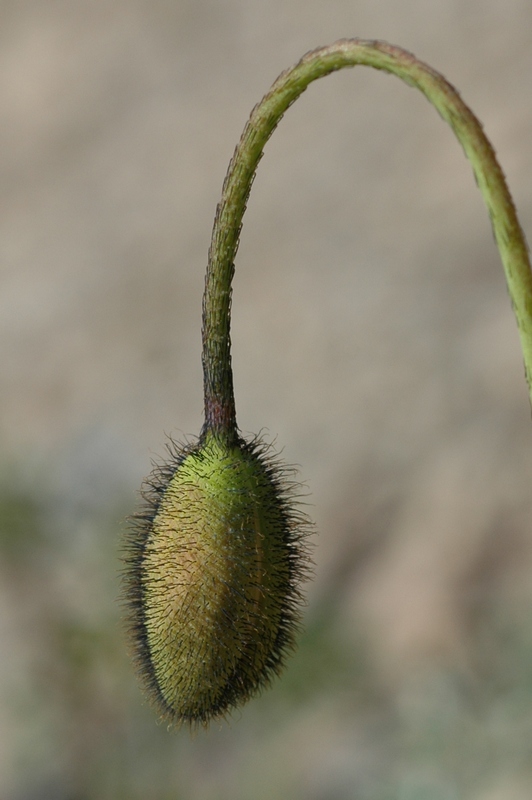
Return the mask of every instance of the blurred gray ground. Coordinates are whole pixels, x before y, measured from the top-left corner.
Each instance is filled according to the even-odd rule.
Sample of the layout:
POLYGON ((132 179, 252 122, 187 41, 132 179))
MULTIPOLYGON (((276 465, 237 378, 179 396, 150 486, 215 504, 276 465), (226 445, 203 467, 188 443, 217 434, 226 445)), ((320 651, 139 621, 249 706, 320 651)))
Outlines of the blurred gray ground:
POLYGON ((0 241, 2 560, 0 568, 0 797, 4 800, 59 798, 283 798, 387 800, 528 800, 532 793, 532 491, 532 426, 517 334, 486 212, 459 145, 425 100, 393 78, 359 68, 318 81, 288 113, 267 148, 248 206, 234 287, 233 354, 239 424, 244 433, 265 429, 289 462, 300 464, 319 532, 303 642, 284 679, 232 720, 207 733, 168 735, 144 708, 123 650, 115 601, 117 520, 134 507, 136 490, 166 438, 199 432, 201 424, 200 304, 211 225, 228 161, 250 110, 280 71, 313 47, 347 36, 385 39, 411 50, 444 73, 483 121, 508 177, 525 231, 532 236, 532 6, 528 0, 380 0, 227 0, 131 0, 127 2, 4 0, 0 4, 0 241))

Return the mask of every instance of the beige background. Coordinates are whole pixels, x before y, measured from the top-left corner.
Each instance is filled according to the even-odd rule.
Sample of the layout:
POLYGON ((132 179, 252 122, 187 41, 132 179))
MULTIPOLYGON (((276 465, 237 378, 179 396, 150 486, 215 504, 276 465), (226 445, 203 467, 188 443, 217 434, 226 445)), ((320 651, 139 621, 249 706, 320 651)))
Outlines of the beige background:
POLYGON ((280 123, 261 163, 246 217, 234 288, 233 357, 238 417, 242 432, 266 431, 308 484, 316 527, 316 578, 309 590, 308 629, 321 631, 294 675, 306 701, 272 712, 281 684, 216 733, 168 737, 146 710, 141 722, 124 722, 141 704, 116 628, 116 521, 135 506, 135 492, 153 456, 164 452, 164 435, 196 434, 201 427, 200 304, 212 220, 228 161, 250 110, 280 71, 309 49, 345 36, 387 39, 412 51, 447 75, 483 122, 507 174, 525 231, 532 231, 532 6, 525 0, 426 1, 302 0, 141 0, 125 2, 0 2, 0 323, 2 379, 0 386, 0 466, 7 490, 37 503, 42 542, 23 562, 4 561, 0 599, 0 703, 0 797, 5 798, 83 797, 204 798, 459 798, 525 800, 531 796, 532 677, 530 663, 532 425, 516 330, 486 212, 459 145, 425 100, 396 79, 361 68, 335 75, 312 86, 280 123), (72 646, 61 625, 74 625, 92 669, 79 677, 50 632, 49 624, 72 646), (326 662, 316 690, 306 674, 323 645, 321 619, 348 668, 326 662), (108 629, 112 657, 97 637, 108 629))

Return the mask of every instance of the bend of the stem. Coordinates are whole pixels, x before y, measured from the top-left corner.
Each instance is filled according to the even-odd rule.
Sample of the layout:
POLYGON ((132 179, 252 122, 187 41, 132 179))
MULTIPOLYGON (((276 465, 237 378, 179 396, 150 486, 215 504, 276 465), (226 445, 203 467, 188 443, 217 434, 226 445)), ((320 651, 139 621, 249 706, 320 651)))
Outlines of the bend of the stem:
POLYGON ((254 176, 265 145, 284 113, 312 81, 345 67, 365 65, 394 74, 423 93, 453 130, 470 162, 490 216, 519 330, 529 391, 532 403, 532 274, 526 242, 503 174, 492 147, 475 116, 444 77, 403 49, 383 42, 346 39, 308 53, 293 67, 282 73, 259 104, 254 108, 230 163, 214 222, 203 303, 203 362, 205 397, 205 429, 231 436, 237 435, 230 351, 230 324, 231 284, 242 221, 254 176))

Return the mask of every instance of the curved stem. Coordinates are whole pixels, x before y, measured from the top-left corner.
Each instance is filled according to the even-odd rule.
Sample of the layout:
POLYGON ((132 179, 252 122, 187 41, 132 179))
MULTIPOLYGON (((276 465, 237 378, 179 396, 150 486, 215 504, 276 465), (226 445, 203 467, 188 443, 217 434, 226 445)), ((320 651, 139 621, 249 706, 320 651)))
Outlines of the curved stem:
POLYGON ((282 73, 262 100, 253 110, 229 166, 216 214, 212 236, 203 302, 203 360, 205 400, 205 431, 212 431, 231 438, 237 435, 230 350, 230 321, 231 285, 243 216, 255 173, 265 145, 284 113, 312 81, 344 67, 364 65, 392 73, 421 91, 450 125, 469 159, 489 213, 495 237, 505 271, 507 283, 518 325, 524 358, 526 377, 532 401, 532 275, 526 242, 505 179, 494 152, 479 122, 454 89, 441 75, 406 51, 383 42, 346 39, 308 53, 293 67, 282 73))

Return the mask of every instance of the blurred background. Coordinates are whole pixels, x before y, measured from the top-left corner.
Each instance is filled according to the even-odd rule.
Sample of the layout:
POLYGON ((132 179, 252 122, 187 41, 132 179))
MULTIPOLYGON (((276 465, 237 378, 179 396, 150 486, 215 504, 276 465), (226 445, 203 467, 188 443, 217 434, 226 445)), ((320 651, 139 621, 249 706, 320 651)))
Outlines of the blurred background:
POLYGON ((358 67, 313 84, 280 124, 261 163, 246 217, 234 288, 233 357, 239 426, 244 433, 264 430, 289 463, 298 463, 316 525, 314 569, 299 649, 272 689, 209 731, 169 733, 143 701, 125 650, 118 602, 120 533, 152 458, 164 454, 165 435, 197 434, 201 426, 200 305, 211 226, 227 164, 249 112, 281 71, 310 49, 342 37, 381 38, 402 45, 447 75, 483 122, 509 179, 525 231, 532 237, 532 6, 528 0, 326 0, 79 0, 0 0, 0 332, 0 800, 351 800, 529 800, 532 794, 532 425, 517 333, 486 211, 460 147, 425 99, 393 78, 358 67))

